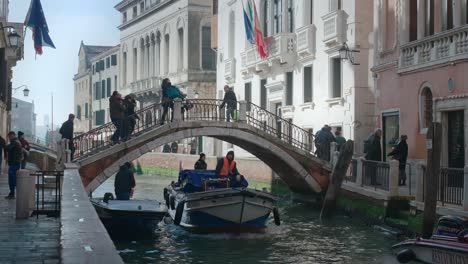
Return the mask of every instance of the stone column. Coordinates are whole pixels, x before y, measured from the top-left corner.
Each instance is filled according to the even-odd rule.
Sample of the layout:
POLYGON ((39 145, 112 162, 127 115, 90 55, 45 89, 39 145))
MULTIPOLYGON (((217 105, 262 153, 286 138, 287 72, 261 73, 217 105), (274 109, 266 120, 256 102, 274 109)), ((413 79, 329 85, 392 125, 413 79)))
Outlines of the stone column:
POLYGON ((246 115, 247 109, 247 102, 244 100, 243 100, 239 102, 239 122, 246 122, 247 118, 247 113, 246 115))
POLYGON ((416 166, 416 180, 415 197, 416 201, 420 202, 424 202, 424 173, 423 164, 419 163, 417 163, 416 166))
POLYGON ((388 163, 390 164, 389 179, 389 188, 390 196, 398 196, 399 192, 399 188, 398 184, 399 180, 399 162, 396 160, 392 160, 388 163))
POLYGON ((463 210, 468 211, 468 166, 467 164, 464 168, 464 183, 463 196, 463 200, 462 204, 463 206, 463 210))
POLYGON ((399 19, 398 23, 399 37, 399 45, 404 44, 409 42, 409 25, 410 17, 409 19, 410 11, 410 1, 404 0, 397 0, 397 5, 399 5, 401 10, 399 15, 397 19, 399 19))
POLYGON ((155 76, 159 76, 158 77, 162 74, 160 74, 161 62, 160 57, 161 43, 157 41, 156 40, 155 51, 155 76))
POLYGON ((417 38, 420 39, 424 38, 425 34, 425 21, 426 19, 425 14, 426 4, 426 0, 417 0, 418 2, 417 6, 418 6, 417 10, 418 8, 417 16, 418 14, 417 21, 417 38))
POLYGON ((359 157, 358 159, 357 157, 357 170, 356 181, 356 185, 361 186, 362 186, 363 180, 363 163, 364 159, 363 157, 359 157))
POLYGON ((442 31, 442 18, 443 20, 442 13, 442 1, 434 1, 434 33, 437 33, 442 31))
POLYGON ((181 110, 182 104, 182 100, 178 98, 174 100, 174 117, 173 121, 176 122, 181 121, 182 119, 182 114, 181 110))
POLYGON ((453 27, 456 28, 461 26, 462 11, 463 13, 462 7, 461 0, 452 0, 453 6, 452 8, 453 12, 453 27))
POLYGON ((16 208, 16 219, 26 219, 30 217, 31 212, 34 208, 35 196, 35 176, 30 176, 30 172, 27 170, 19 170, 17 173, 17 177, 16 208))
POLYGON ((281 20, 282 26, 282 32, 288 32, 289 23, 288 22, 288 2, 287 0, 283 0, 282 3, 282 22, 281 20))

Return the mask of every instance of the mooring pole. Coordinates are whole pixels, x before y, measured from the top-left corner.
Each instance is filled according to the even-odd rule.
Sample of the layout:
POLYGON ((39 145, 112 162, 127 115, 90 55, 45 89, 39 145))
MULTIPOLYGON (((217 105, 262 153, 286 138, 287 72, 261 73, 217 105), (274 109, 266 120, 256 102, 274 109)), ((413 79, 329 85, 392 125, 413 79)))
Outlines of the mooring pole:
POLYGON ((424 202, 423 225, 422 236, 427 239, 432 236, 434 225, 436 221, 437 194, 440 171, 441 149, 441 123, 432 123, 428 131, 426 143, 427 153, 427 163, 424 182, 424 202))
POLYGON ((354 142, 352 140, 348 140, 342 147, 339 155, 336 164, 333 169, 332 174, 330 181, 324 201, 320 217, 321 219, 326 218, 331 218, 336 210, 336 200, 338 195, 341 188, 342 183, 347 171, 352 158, 354 146, 354 142))

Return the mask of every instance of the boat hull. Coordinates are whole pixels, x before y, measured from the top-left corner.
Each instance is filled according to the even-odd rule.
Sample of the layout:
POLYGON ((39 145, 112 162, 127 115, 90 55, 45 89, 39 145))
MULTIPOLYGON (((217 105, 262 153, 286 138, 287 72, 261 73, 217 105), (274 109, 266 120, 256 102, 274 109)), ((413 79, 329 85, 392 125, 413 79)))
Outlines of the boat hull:
POLYGON ((393 248, 398 260, 402 263, 406 263, 407 261, 414 260, 420 261, 426 263, 449 264, 455 263, 468 264, 468 244, 458 242, 453 238, 443 238, 441 239, 424 239, 408 240, 393 246, 393 248))
POLYGON ((267 221, 274 208, 275 199, 271 196, 265 193, 252 190, 241 190, 225 189, 192 194, 186 194, 174 192, 172 194, 174 198, 174 206, 169 208, 168 212, 175 221, 178 207, 183 206, 183 210, 180 220, 180 226, 194 233, 224 233, 263 232, 266 226, 267 221))

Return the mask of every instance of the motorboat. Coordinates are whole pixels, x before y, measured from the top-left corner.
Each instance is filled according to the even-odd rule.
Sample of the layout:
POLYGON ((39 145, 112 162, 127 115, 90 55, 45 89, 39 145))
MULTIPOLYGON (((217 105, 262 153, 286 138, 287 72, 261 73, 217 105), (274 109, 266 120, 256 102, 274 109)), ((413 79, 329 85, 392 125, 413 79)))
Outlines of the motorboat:
POLYGON ((266 228, 267 219, 273 214, 275 224, 280 225, 279 211, 276 207, 276 198, 269 193, 248 188, 248 183, 243 176, 238 180, 231 181, 229 178, 220 178, 216 176, 214 171, 186 170, 180 172, 178 182, 170 184, 164 191, 164 196, 169 214, 173 220, 174 224, 178 225, 187 230, 194 233, 228 233, 261 232, 266 228))
POLYGON ((468 222, 465 218, 453 216, 442 216, 438 222, 434 234, 430 239, 419 238, 407 240, 397 244, 392 247, 400 263, 407 263, 411 261, 419 261, 425 263, 450 264, 455 263, 468 264, 468 222))
POLYGON ((107 229, 114 231, 121 231, 125 230, 131 232, 146 232, 151 231, 152 234, 155 231, 158 224, 167 214, 167 209, 166 205, 154 200, 114 200, 112 193, 105 193, 104 198, 98 199, 94 198, 90 199, 99 217, 107 229))

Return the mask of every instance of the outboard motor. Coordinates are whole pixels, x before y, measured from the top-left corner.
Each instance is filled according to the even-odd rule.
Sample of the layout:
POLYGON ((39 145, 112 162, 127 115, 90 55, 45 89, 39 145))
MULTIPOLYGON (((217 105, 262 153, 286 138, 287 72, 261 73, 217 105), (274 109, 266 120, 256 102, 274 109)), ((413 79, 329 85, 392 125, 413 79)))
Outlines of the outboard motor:
POLYGON ((114 200, 114 197, 112 193, 105 193, 103 200, 105 203, 108 203, 109 200, 114 200))

